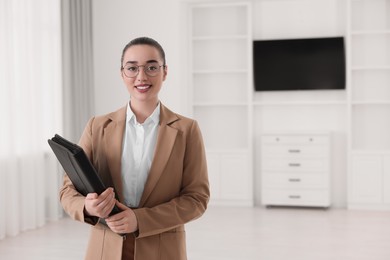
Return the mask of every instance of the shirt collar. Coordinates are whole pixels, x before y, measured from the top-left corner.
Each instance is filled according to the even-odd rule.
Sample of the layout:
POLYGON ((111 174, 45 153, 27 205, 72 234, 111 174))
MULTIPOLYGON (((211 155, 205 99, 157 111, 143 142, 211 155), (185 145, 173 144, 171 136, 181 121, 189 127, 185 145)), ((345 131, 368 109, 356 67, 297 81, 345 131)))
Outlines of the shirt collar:
MULTIPOLYGON (((160 115, 160 102, 159 102, 152 114, 147 118, 143 124, 146 124, 150 122, 155 122, 153 123, 157 124, 159 123, 160 115)), ((130 104, 131 101, 129 101, 127 105, 127 111, 126 118, 126 122, 130 123, 131 122, 135 124, 138 124, 137 120, 135 115, 131 109, 130 104)))

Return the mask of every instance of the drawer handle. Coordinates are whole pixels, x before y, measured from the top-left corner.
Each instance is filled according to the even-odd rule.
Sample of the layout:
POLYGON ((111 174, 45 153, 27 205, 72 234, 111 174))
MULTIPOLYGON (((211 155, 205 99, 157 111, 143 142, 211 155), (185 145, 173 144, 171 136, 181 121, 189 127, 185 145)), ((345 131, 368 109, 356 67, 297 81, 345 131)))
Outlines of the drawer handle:
POLYGON ((292 199, 299 199, 302 197, 299 195, 289 195, 289 198, 292 199))
POLYGON ((289 166, 292 167, 299 167, 302 165, 299 163, 289 163, 289 166))
POLYGON ((299 153, 302 152, 298 149, 289 149, 288 152, 291 153, 299 153))
POLYGON ((302 180, 298 178, 290 178, 289 181, 292 182, 299 182, 302 180))

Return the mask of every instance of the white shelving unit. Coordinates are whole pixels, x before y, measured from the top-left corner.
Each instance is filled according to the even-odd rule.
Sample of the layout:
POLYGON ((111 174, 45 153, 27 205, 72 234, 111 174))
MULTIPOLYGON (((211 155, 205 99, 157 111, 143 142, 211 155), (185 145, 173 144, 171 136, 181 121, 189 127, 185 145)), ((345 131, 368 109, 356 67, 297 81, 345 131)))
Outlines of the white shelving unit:
MULTIPOLYGON (((330 160, 335 162, 330 169, 330 177, 333 181, 329 204, 335 197, 340 205, 344 205, 344 183, 339 183, 346 180, 348 188, 347 208, 384 209, 390 210, 390 0, 345 0, 346 7, 346 31, 329 30, 330 34, 345 34, 347 53, 347 89, 340 91, 292 92, 287 94, 260 92, 255 92, 253 88, 252 61, 252 22, 252 8, 259 7, 254 2, 236 1, 225 2, 217 1, 213 3, 188 0, 190 72, 189 77, 189 97, 192 116, 198 120, 204 136, 207 153, 212 196, 211 204, 226 205, 254 205, 254 199, 262 198, 262 182, 259 176, 263 166, 256 158, 262 158, 261 144, 262 134, 276 130, 288 133, 299 131, 332 131, 332 147, 330 153, 330 160), (344 178, 345 171, 348 171, 348 179, 344 178), (252 194, 256 185, 256 195, 252 194)), ((272 1, 261 6, 270 8, 274 6, 272 1)), ((260 34, 266 38, 267 34, 260 34)))
POLYGON ((251 6, 249 2, 239 2, 235 3, 189 3, 190 59, 191 68, 190 83, 190 96, 193 117, 199 122, 204 138, 207 155, 211 188, 211 204, 228 205, 253 205, 252 158, 253 149, 252 144, 252 77, 251 60, 252 56, 251 17, 251 6))
POLYGON ((349 190, 348 203, 348 208, 390 209, 390 104, 390 0, 348 0, 348 16, 349 76, 349 143, 349 171, 348 186, 349 190))

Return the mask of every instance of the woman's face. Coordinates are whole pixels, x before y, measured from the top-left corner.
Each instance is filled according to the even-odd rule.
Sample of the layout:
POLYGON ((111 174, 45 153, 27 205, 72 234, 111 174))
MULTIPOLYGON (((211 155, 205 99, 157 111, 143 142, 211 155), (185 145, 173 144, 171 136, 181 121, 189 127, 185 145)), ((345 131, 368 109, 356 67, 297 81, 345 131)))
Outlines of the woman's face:
POLYGON ((135 45, 128 48, 125 52, 122 67, 121 75, 131 97, 132 104, 143 102, 156 104, 158 101, 158 94, 167 75, 167 68, 160 65, 163 65, 163 60, 155 47, 148 45, 135 45), (142 67, 138 67, 138 75, 131 77, 126 76, 125 69, 127 72, 136 70, 138 65, 142 67), (158 72, 150 73, 148 74, 153 74, 154 76, 147 75, 144 69, 148 67, 151 69, 158 70, 158 72))

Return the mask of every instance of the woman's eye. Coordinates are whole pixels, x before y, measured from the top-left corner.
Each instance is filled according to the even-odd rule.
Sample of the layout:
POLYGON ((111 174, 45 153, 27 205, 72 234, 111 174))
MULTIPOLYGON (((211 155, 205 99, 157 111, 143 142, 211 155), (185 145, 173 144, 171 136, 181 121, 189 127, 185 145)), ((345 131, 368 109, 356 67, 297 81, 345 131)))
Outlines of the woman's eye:
POLYGON ((130 66, 126 68, 128 69, 126 70, 131 71, 137 71, 137 67, 135 66, 130 66))
POLYGON ((151 66, 149 66, 147 67, 148 71, 153 71, 157 70, 157 66, 153 65, 151 66))

